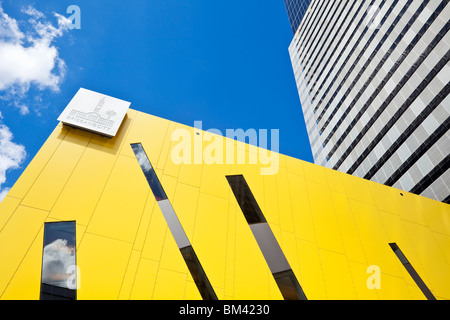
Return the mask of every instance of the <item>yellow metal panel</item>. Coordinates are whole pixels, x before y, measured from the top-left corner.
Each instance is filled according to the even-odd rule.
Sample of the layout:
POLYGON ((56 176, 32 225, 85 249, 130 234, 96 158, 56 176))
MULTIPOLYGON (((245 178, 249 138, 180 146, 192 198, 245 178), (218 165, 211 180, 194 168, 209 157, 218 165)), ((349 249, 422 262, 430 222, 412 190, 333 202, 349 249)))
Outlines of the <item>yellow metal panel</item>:
POLYGON ((433 234, 436 241, 444 255, 445 255, 447 263, 448 264, 450 265, 450 237, 436 232, 433 233, 433 234))
POLYGON ((7 196, 1 201, 0 206, 0 232, 13 214, 16 209, 20 203, 22 199, 15 198, 8 196, 7 196))
POLYGON ((264 207, 261 207, 266 220, 272 224, 280 225, 280 213, 278 205, 277 188, 276 176, 272 175, 268 175, 263 177, 264 196, 265 201, 264 202, 264 207))
POLYGON ((380 299, 385 300, 407 300, 412 299, 412 296, 409 287, 406 283, 404 279, 400 277, 393 276, 389 274, 382 273, 381 278, 381 289, 378 291, 380 299))
POLYGON ((297 278, 300 273, 300 267, 298 251, 297 244, 297 240, 293 233, 282 230, 281 233, 281 241, 277 240, 288 262, 297 278))
POLYGON ((353 213, 348 202, 348 198, 344 194, 332 191, 331 194, 333 203, 336 213, 338 224, 341 231, 342 240, 344 245, 346 255, 350 260, 357 261, 363 263, 367 262, 361 242, 360 236, 356 225, 354 215, 359 213, 353 213))
POLYGON ((328 183, 326 175, 327 169, 324 168, 324 167, 307 162, 302 162, 304 170, 305 178, 309 181, 325 185, 328 183))
MULTIPOLYGON (((388 243, 396 243, 405 255, 412 264, 416 271, 423 274, 423 267, 415 249, 413 245, 414 238, 410 238, 408 234, 404 225, 404 220, 401 219, 400 216, 380 211, 379 210, 380 217, 385 231, 386 229, 388 243)), ((413 279, 409 275, 405 268, 399 268, 402 276, 409 285, 416 285, 413 279)), ((395 257, 394 253, 393 251, 391 257, 395 257)), ((427 279, 422 279, 425 280, 427 283, 427 279)))
POLYGON ((60 124, 54 129, 54 130, 33 159, 16 182, 7 195, 18 198, 23 198, 31 187, 43 169, 46 165, 48 161, 66 135, 69 130, 69 128, 60 124))
POLYGON ((228 224, 227 233, 227 248, 225 268, 225 282, 224 295, 231 298, 234 294, 234 290, 235 266, 235 257, 236 235, 236 230, 235 226, 236 222, 236 214, 242 214, 239 210, 237 205, 233 203, 228 205, 228 217, 227 226, 228 224))
POLYGON ((177 183, 177 179, 174 177, 164 174, 163 173, 162 177, 159 177, 160 181, 165 192, 169 200, 172 202, 175 196, 176 187, 177 183))
POLYGON ((184 126, 174 124, 174 126, 169 126, 168 132, 163 149, 168 145, 170 146, 167 154, 165 158, 165 163, 161 168, 161 164, 164 158, 162 153, 158 163, 159 164, 158 168, 164 169, 164 174, 170 175, 170 176, 178 178, 180 171, 180 165, 175 161, 177 161, 172 153, 173 148, 180 142, 175 141, 171 141, 171 135, 174 130, 180 130, 178 129, 187 130, 184 126))
POLYGON ((397 192, 393 192, 395 189, 376 183, 366 183, 369 187, 373 197, 375 200, 375 206, 380 210, 394 214, 398 214, 394 203, 396 197, 400 196, 397 192), (381 198, 384 201, 380 201, 381 198))
POLYGON ((294 157, 280 155, 280 157, 284 157, 286 160, 286 167, 289 173, 293 173, 297 175, 304 177, 305 173, 304 174, 303 163, 305 161, 301 161, 298 159, 292 158, 294 157))
MULTIPOLYGON (((248 163, 250 154, 261 156, 255 148, 226 138, 223 145, 235 146, 235 164, 175 164, 170 154, 178 142, 171 140, 173 129, 187 130, 192 138, 200 138, 192 128, 153 116, 130 110, 116 137, 109 139, 59 125, 52 134, 0 206, 0 259, 9 263, 0 265, 0 291, 2 299, 38 298, 42 249, 43 221, 77 220, 78 263, 81 270, 81 287, 78 292, 79 299, 201 299, 200 295, 131 148, 130 143, 142 143, 217 295, 222 299, 282 299, 280 291, 225 178, 226 174, 243 174, 272 229, 308 299, 424 299, 423 295, 389 246, 388 242, 396 242, 437 298, 449 299, 450 239, 450 206, 435 201, 289 157, 280 155, 278 173, 262 177, 260 169, 266 165, 248 163), (377 265, 381 271, 381 289, 369 289, 367 267, 377 265), (237 150, 245 150, 246 164, 237 164, 237 150), (47 208, 43 212, 34 208, 47 208)), ((203 151, 212 142, 202 141, 203 151)), ((194 161, 194 145, 191 157, 194 161)))
MULTIPOLYGON (((373 196, 368 186, 368 180, 363 179, 358 177, 347 174, 341 174, 340 176, 343 183, 345 187, 347 196, 353 199, 370 204, 374 204, 373 196)), ((374 182, 369 182, 370 184, 374 182)))
POLYGON ((5 300, 38 300, 40 296, 41 275, 43 243, 43 232, 44 228, 41 228, 38 234, 35 238, 30 248, 14 275, 1 298, 5 300))
POLYGON ((139 265, 141 252, 140 251, 132 250, 131 254, 123 281, 120 291, 118 299, 123 300, 127 300, 130 298, 131 290, 132 290, 135 279, 138 266, 139 265))
POLYGON ((110 176, 97 206, 88 226, 88 232, 132 243, 135 239, 147 197, 150 191, 148 184, 136 159, 123 156, 119 156, 110 176))
POLYGON ((86 230, 86 226, 81 225, 77 224, 76 225, 76 243, 77 251, 79 247, 81 243, 81 241, 82 239, 86 230))
POLYGON ((71 129, 64 138, 64 143, 61 143, 48 162, 24 198, 22 204, 44 210, 50 211, 61 192, 68 179, 74 170, 92 135, 93 134, 75 129, 71 129))
POLYGON ((103 300, 118 299, 121 286, 125 275, 132 249, 132 245, 125 242, 92 234, 86 232, 84 235, 77 253, 77 263, 80 269, 80 287, 77 292, 78 299, 83 300, 98 299, 103 300))
POLYGON ((179 182, 176 186, 176 191, 172 203, 174 209, 182 226, 186 233, 188 239, 192 239, 193 235, 196 217, 199 194, 199 188, 188 185, 179 182))
POLYGON ((166 233, 170 233, 166 222, 158 206, 159 205, 154 205, 152 214, 149 226, 145 240, 142 252, 142 257, 144 258, 151 259, 156 261, 160 260, 165 239, 166 233))
MULTIPOLYGON (((172 122, 167 122, 168 126, 164 133, 165 135, 159 138, 161 144, 161 148, 159 153, 154 155, 155 161, 151 161, 153 166, 158 169, 164 170, 167 162, 172 157, 171 153, 172 141, 172 134, 176 128, 176 123, 172 122)), ((147 147, 153 149, 153 145, 151 144, 147 147)), ((154 144, 156 142, 156 141, 152 143, 154 144)), ((146 144, 144 148, 148 145, 146 144)))
MULTIPOLYGON (((407 285, 407 288, 411 297, 412 300, 426 300, 426 296, 425 296, 417 285, 407 285)), ((444 300, 446 298, 442 297, 436 296, 436 299, 440 300, 444 300)), ((446 300, 448 300, 447 298, 446 300)))
POLYGON ((280 225, 283 230, 291 232, 294 232, 294 228, 292 208, 291 204, 290 195, 289 184, 288 182, 286 169, 280 167, 277 177, 277 191, 278 205, 280 216, 280 225))
POLYGON ((326 185, 319 184, 314 182, 308 182, 308 193, 311 205, 311 210, 313 214, 314 228, 318 241, 319 247, 337 252, 344 253, 344 250, 342 242, 342 234, 341 236, 337 217, 331 199, 331 192, 326 185))
POLYGON ((355 289, 349 267, 348 261, 343 254, 321 249, 320 248, 319 253, 325 281, 326 293, 328 299, 336 299, 340 300, 353 299, 357 298, 355 289))
POLYGON ((199 197, 199 202, 197 210, 196 220, 192 244, 202 266, 215 290, 222 289, 225 287, 225 280, 227 249, 228 209, 226 200, 201 193, 199 197))
POLYGON ((311 241, 316 241, 314 229, 313 219, 310 206, 310 202, 307 191, 305 180, 303 177, 295 174, 288 174, 289 183, 290 199, 292 204, 293 216, 293 222, 296 236, 303 239, 311 241))
POLYGON ((299 239, 297 239, 297 246, 299 254, 299 260, 300 272, 296 276, 305 293, 306 297, 313 300, 322 300, 327 298, 326 294, 324 278, 322 267, 319 255, 319 249, 316 243, 299 239))
POLYGON ((389 237, 384 229, 377 209, 373 206, 351 199, 350 200, 350 206, 352 209, 362 244, 367 260, 368 265, 377 265, 381 268, 381 272, 390 274, 395 276, 402 277, 403 271, 398 264, 398 260, 388 244, 389 244, 389 237))
MULTIPOLYGON (((420 259, 423 270, 416 270, 436 297, 439 296, 450 299, 450 286, 448 285, 450 282, 450 266, 447 262, 446 258, 441 249, 435 240, 433 234, 430 229, 415 223, 405 222, 406 229, 409 235, 414 238, 413 246, 416 248, 417 256, 420 259)), ((414 256, 410 258, 405 254, 408 260, 415 258, 414 256)), ((412 266, 416 269, 415 265, 412 266)))
POLYGON ((203 166, 200 164, 195 164, 191 163, 193 164, 182 164, 180 165, 180 169, 178 177, 179 182, 193 186, 198 187, 200 187, 201 183, 202 172, 203 166))
POLYGON ((160 268, 157 273, 155 286, 152 298, 156 300, 180 300, 184 299, 185 295, 186 280, 187 276, 185 273, 180 273, 173 271, 160 268))
POLYGON ((133 122, 123 143, 123 147, 121 149, 120 154, 132 157, 135 156, 130 146, 131 143, 142 143, 143 146, 152 164, 156 167, 156 166, 166 134, 169 123, 169 121, 150 115, 139 112, 134 117, 133 122))
POLYGON ((134 249, 137 250, 142 251, 144 246, 145 241, 149 227, 155 207, 157 207, 156 201, 152 192, 149 192, 144 210, 141 219, 134 243, 134 249))
MULTIPOLYGON (((416 270, 422 274, 423 268, 415 250, 403 224, 404 222, 399 216, 381 211, 379 211, 381 221, 386 232, 387 236, 387 243, 396 243, 400 248, 405 255, 410 257, 409 260, 413 265, 416 270)), ((413 279, 409 275, 405 268, 399 268, 400 274, 407 284, 412 285, 416 285, 413 279)), ((392 250, 391 258, 396 257, 392 250)))
POLYGON ((423 197, 420 197, 417 202, 419 211, 424 217, 426 221, 426 225, 433 231, 450 237, 450 205, 441 203, 437 201, 423 197))
POLYGON ((229 173, 228 169, 229 167, 225 165, 207 165, 206 163, 203 167, 201 183, 200 192, 204 193, 225 199, 229 199, 228 198, 230 187, 225 176, 229 173))
POLYGON ((17 209, 0 234, 0 255, 2 263, 0 265, 0 293, 1 295, 17 270, 43 225, 44 222, 48 214, 48 212, 20 205, 17 209), (7 264, 3 262, 7 260, 7 264))
POLYGON ((397 207, 396 211, 403 220, 407 220, 412 222, 426 226, 427 222, 424 215, 418 202, 418 197, 413 194, 399 190, 397 190, 398 194, 397 195, 394 188, 390 191, 394 193, 394 203, 397 207), (403 196, 400 195, 402 192, 403 196))
POLYGON ((61 194, 58 198, 50 214, 51 217, 62 220, 77 220, 77 224, 87 225, 89 222, 107 181, 116 160, 114 153, 109 153, 110 149, 100 147, 90 144, 81 157, 75 169, 67 182, 61 194))
POLYGON ((348 260, 348 263, 350 272, 351 272, 353 283, 356 293, 356 298, 359 300, 375 300, 379 299, 379 291, 376 287, 372 287, 372 285, 376 284, 375 281, 379 281, 379 284, 382 289, 383 284, 382 280, 382 276, 380 273, 380 277, 375 280, 369 277, 376 277, 377 275, 373 270, 369 269, 369 265, 348 260), (368 286, 368 280, 370 283, 371 287, 368 286))
POLYGON ((156 278, 158 270, 158 262, 151 260, 141 258, 139 262, 138 268, 135 277, 131 294, 129 299, 136 300, 147 300, 152 299, 156 278))
POLYGON ((344 173, 338 171, 332 170, 325 170, 326 174, 327 184, 333 191, 338 192, 342 194, 346 194, 346 191, 345 186, 343 182, 343 177, 344 173))

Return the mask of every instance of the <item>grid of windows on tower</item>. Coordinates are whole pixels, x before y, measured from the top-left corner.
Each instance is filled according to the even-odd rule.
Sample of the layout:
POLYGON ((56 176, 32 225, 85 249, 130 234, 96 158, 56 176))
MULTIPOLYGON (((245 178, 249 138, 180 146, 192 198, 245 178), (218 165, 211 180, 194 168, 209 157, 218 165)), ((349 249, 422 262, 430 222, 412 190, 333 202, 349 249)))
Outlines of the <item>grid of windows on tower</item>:
POLYGON ((311 0, 309 13, 303 17, 289 49, 315 163, 344 172, 448 203, 450 196, 448 184, 450 163, 448 148, 449 95, 450 53, 448 49, 450 23, 447 18, 448 1, 413 0, 403 1, 370 0, 326 1, 311 0))

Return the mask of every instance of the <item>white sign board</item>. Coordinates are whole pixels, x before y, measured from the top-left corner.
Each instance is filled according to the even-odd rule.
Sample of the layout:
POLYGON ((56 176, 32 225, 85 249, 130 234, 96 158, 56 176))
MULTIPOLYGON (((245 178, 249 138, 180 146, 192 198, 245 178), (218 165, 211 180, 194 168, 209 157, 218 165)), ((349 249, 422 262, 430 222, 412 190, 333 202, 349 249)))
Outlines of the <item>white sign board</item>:
POLYGON ((67 125, 76 127, 102 135, 109 137, 114 137, 118 130, 128 110, 131 103, 82 88, 79 90, 59 117, 58 120, 67 125))

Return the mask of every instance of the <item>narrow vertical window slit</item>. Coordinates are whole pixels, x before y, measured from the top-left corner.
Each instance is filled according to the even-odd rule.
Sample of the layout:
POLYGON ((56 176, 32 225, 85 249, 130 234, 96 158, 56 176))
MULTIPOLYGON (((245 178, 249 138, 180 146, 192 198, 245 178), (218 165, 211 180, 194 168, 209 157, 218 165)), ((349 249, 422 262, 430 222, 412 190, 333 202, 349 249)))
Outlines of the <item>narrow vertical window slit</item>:
POLYGON ((140 143, 131 144, 131 146, 133 151, 154 195, 164 217, 186 264, 199 291, 204 300, 217 300, 217 297, 209 280, 192 246, 189 241, 181 224, 174 210, 148 157, 140 143))
POLYGON ((40 300, 77 300, 77 287, 76 248, 76 226, 75 221, 64 221, 62 222, 49 222, 44 224, 43 254, 42 257, 41 281, 40 300))
POLYGON ((233 175, 226 177, 231 188, 248 224, 267 263, 269 268, 273 275, 282 295, 285 300, 307 300, 306 296, 301 287, 273 233, 253 195, 245 179, 242 175, 233 175))
POLYGON ((389 243, 389 244, 391 248, 407 271, 413 279, 427 299, 430 300, 436 300, 435 296, 432 293, 418 274, 406 257, 396 243, 389 243))

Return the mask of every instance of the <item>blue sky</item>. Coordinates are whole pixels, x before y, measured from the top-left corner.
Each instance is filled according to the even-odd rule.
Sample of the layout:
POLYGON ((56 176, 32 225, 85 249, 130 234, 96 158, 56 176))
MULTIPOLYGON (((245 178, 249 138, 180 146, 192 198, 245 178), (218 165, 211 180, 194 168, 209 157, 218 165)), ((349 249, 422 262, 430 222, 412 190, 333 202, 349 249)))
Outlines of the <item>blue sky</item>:
POLYGON ((280 129, 280 153, 313 162, 288 51, 292 35, 283 1, 191 0, 133 0, 129 1, 83 0, 48 0, 44 1, 14 0, 0 0, 0 140, 0 193, 12 186, 57 124, 57 118, 78 89, 82 87, 131 102, 131 108, 192 126, 197 119, 203 121, 203 129, 216 128, 223 132, 227 129, 280 129), (81 10, 81 29, 68 30, 64 24, 71 15, 66 9, 71 5, 77 5, 81 10))

